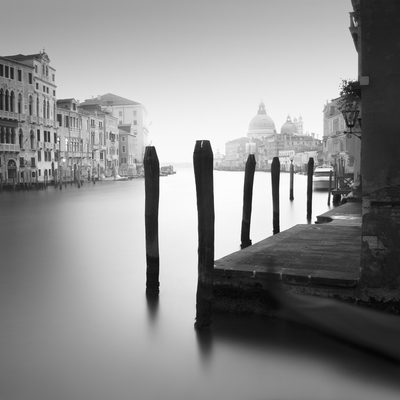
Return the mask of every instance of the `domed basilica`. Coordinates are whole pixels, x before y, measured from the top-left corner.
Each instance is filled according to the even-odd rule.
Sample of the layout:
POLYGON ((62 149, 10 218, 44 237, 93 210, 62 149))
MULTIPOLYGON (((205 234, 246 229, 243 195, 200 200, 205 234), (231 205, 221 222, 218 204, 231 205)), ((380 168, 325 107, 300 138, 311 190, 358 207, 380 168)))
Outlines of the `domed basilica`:
POLYGON ((271 117, 267 115, 264 103, 261 101, 258 111, 257 115, 253 117, 250 122, 248 131, 247 135, 249 139, 264 139, 269 137, 276 133, 275 124, 271 117))
MULTIPOLYGON (((248 131, 247 136, 250 140, 258 139, 262 140, 270 137, 277 133, 275 128, 275 124, 272 118, 267 115, 264 103, 261 100, 259 107, 257 115, 253 117, 250 122, 248 131)), ((289 135, 298 134, 303 134, 303 124, 302 117, 296 118, 292 121, 289 114, 285 123, 283 124, 279 133, 284 134, 291 134, 289 135)))

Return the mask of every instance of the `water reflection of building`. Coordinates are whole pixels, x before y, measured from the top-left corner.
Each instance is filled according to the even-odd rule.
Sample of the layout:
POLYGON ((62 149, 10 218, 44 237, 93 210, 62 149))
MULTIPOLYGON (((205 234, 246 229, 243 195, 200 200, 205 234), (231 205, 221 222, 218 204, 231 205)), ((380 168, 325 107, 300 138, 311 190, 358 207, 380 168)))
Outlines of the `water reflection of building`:
POLYGON ((38 179, 42 180, 44 176, 51 177, 55 171, 54 154, 57 145, 56 103, 55 69, 51 67, 48 55, 44 51, 36 54, 26 55, 21 54, 10 56, 0 57, 0 167, 1 177, 4 181, 29 182, 38 179))

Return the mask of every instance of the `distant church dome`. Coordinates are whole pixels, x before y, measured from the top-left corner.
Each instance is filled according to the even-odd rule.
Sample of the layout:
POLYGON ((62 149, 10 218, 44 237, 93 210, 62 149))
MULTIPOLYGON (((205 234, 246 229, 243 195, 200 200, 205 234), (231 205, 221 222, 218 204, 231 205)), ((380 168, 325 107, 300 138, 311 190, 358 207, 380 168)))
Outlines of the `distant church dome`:
POLYGON ((297 133, 297 129, 296 125, 292 122, 290 116, 288 115, 286 122, 282 125, 280 133, 283 134, 292 134, 297 133))
POLYGON ((248 137, 253 138, 259 138, 269 136, 275 133, 275 125, 272 119, 268 116, 266 112, 264 103, 261 101, 257 115, 253 117, 249 124, 248 137))

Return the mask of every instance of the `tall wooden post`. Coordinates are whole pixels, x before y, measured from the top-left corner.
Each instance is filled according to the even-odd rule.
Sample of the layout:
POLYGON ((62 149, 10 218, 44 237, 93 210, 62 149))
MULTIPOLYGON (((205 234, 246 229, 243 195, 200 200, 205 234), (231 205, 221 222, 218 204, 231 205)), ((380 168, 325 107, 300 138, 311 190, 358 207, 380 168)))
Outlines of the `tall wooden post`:
POLYGON ((311 157, 308 162, 308 171, 307 178, 308 176, 307 183, 307 221, 311 222, 312 210, 312 203, 313 183, 314 163, 314 159, 311 157))
POLYGON ((274 157, 271 166, 271 174, 272 192, 273 214, 273 234, 276 234, 280 232, 280 225, 279 194, 280 172, 280 164, 279 157, 274 157))
POLYGON ((145 173, 145 214, 146 248, 146 260, 147 264, 146 277, 146 293, 148 294, 157 296, 159 293, 159 252, 158 229, 159 195, 159 172, 160 174, 159 162, 156 151, 155 146, 147 146, 145 150, 144 161, 143 161, 145 173))
POLYGON ((58 171, 59 169, 59 189, 62 190, 62 184, 63 186, 62 177, 62 168, 59 164, 58 171))
POLYGON ((328 200, 327 205, 330 206, 331 193, 332 187, 332 174, 333 176, 332 170, 330 170, 329 177, 329 185, 328 196, 328 200))
POLYGON ((214 221, 215 223, 214 208, 213 179, 213 154, 210 142, 207 140, 196 141, 193 157, 194 171, 195 177, 197 200, 198 220, 198 280, 196 300, 196 318, 195 327, 198 329, 208 328, 211 324, 213 292, 214 247, 214 221))
POLYGON ((289 197, 290 201, 293 201, 294 199, 294 169, 293 162, 291 159, 290 170, 290 192, 289 197))
POLYGON ((254 154, 249 154, 246 164, 245 169, 244 185, 243 202, 242 222, 241 231, 241 249, 245 248, 253 244, 250 238, 250 228, 252 207, 252 203, 253 187, 256 162, 254 154))

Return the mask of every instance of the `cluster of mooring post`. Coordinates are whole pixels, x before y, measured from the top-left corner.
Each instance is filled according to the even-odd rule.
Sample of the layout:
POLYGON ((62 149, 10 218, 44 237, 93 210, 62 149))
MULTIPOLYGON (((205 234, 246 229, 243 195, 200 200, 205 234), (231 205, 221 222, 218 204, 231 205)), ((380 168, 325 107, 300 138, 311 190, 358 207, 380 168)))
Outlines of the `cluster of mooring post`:
POLYGON ((280 171, 280 164, 279 157, 274 157, 271 166, 271 176, 272 192, 273 214, 273 233, 274 235, 280 232, 280 221, 279 198, 279 193, 280 171))
POLYGON ((312 211, 312 200, 313 182, 314 164, 314 160, 313 158, 309 158, 308 164, 307 185, 307 221, 309 222, 311 221, 312 211))
POLYGON ((21 173, 21 177, 12 176, 14 177, 7 179, 5 183, 4 181, 2 173, 0 173, 0 192, 4 191, 4 187, 7 190, 12 189, 12 191, 21 190, 30 190, 34 189, 34 188, 38 190, 43 189, 47 189, 49 185, 48 180, 48 176, 46 175, 43 176, 43 181, 39 181, 38 174, 33 180, 31 175, 29 175, 29 179, 26 181, 25 177, 25 173, 21 173))
POLYGON ((214 246, 214 205, 213 182, 213 154, 210 142, 207 140, 196 141, 193 157, 195 179, 197 199, 198 221, 198 281, 196 299, 196 319, 195 326, 198 330, 208 328, 211 324, 213 293, 214 246))
POLYGON ((245 248, 253 244, 250 238, 250 229, 252 206, 253 187, 256 162, 254 154, 249 154, 246 164, 245 169, 244 187, 243 194, 243 210, 242 215, 241 238, 241 249, 245 248))
POLYGON ((159 292, 159 251, 158 228, 159 198, 159 179, 160 173, 159 162, 156 151, 155 146, 147 146, 145 150, 144 160, 145 188, 145 227, 146 249, 146 261, 147 265, 146 274, 146 291, 147 295, 151 295, 158 296, 159 292))
MULTIPOLYGON (((211 324, 213 292, 214 248, 215 226, 213 179, 213 154, 210 141, 206 140, 197 140, 195 147, 193 157, 196 191, 198 219, 198 280, 196 298, 196 316, 195 325, 196 329, 202 329, 209 328, 211 324)), ((157 297, 159 293, 159 253, 158 230, 159 188, 160 167, 155 147, 147 146, 145 150, 144 160, 145 184, 145 211, 146 261, 147 265, 146 276, 146 294, 157 297)), ((256 163, 254 154, 249 154, 246 164, 243 195, 243 208, 241 238, 241 249, 251 246, 250 231, 253 186, 256 163)), ((271 167, 272 201, 273 205, 273 235, 280 232, 279 207, 280 162, 278 157, 274 157, 271 167)), ((312 182, 314 166, 314 159, 310 157, 308 165, 307 206, 307 219, 311 220, 312 182)), ((293 189, 293 168, 291 164, 290 191, 290 200, 294 200, 293 189)))

